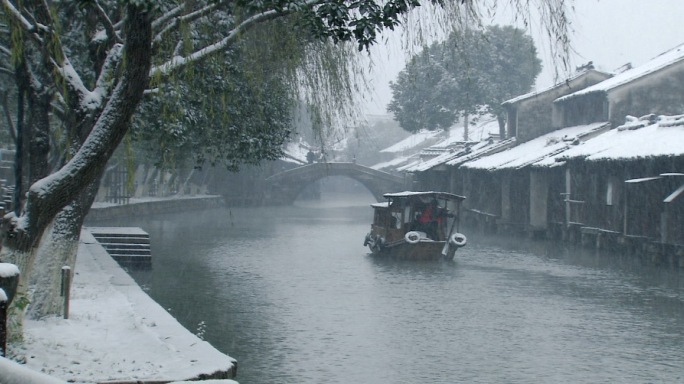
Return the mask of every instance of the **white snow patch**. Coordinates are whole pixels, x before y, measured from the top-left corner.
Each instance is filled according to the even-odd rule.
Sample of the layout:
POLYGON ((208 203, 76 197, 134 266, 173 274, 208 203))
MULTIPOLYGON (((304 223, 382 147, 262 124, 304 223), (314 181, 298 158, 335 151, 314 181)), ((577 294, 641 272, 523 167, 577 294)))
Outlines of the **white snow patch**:
POLYGON ((3 384, 66 384, 64 381, 54 378, 42 373, 33 371, 17 363, 4 358, 0 356, 0 382, 3 384))
POLYGON ((16 276, 21 274, 20 273, 19 269, 16 265, 9 263, 0 263, 0 277, 5 278, 16 276))

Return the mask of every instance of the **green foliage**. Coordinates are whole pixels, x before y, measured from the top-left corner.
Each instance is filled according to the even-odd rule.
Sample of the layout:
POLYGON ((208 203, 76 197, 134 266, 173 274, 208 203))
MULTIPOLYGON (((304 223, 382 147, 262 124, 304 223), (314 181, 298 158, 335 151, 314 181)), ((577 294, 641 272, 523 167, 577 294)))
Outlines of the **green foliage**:
MULTIPOLYGON (((139 142, 137 146, 148 160, 165 169, 180 166, 220 165, 237 171, 241 164, 256 164, 262 160, 272 160, 281 157, 283 145, 295 131, 295 111, 306 105, 306 115, 312 122, 316 137, 323 144, 335 121, 348 120, 356 113, 353 101, 364 80, 357 53, 348 45, 335 45, 315 39, 303 28, 301 15, 292 15, 256 27, 245 34, 222 55, 198 62, 172 77, 156 79, 157 91, 143 103, 134 122, 134 139, 139 142)), ((220 20, 191 29, 180 26, 181 50, 185 52, 214 40, 220 20)), ((160 49, 171 49, 163 41, 160 49)))
POLYGON ((284 83, 272 73, 265 73, 253 66, 236 50, 229 53, 226 61, 209 61, 198 64, 193 70, 180 75, 174 83, 167 83, 159 88, 159 95, 143 103, 132 130, 134 139, 138 142, 138 148, 163 169, 186 166, 200 166, 206 163, 213 165, 223 165, 232 170, 237 170, 242 163, 255 164, 262 160, 272 160, 281 156, 283 143, 291 136, 290 117, 292 109, 292 100, 284 83))
POLYGON ((444 84, 448 82, 449 76, 442 64, 435 58, 430 49, 425 49, 422 53, 413 57, 406 66, 404 70, 400 72, 396 81, 390 84, 393 94, 393 98, 388 107, 388 111, 393 112, 396 120, 400 122, 401 127, 410 132, 415 132, 423 128, 432 130, 449 127, 457 118, 456 113, 449 108, 450 90, 444 90, 444 84))
POLYGON ((461 115, 476 115, 490 113, 500 116, 503 112, 500 103, 528 91, 541 71, 541 63, 532 39, 521 30, 508 26, 492 26, 482 30, 466 30, 453 32, 446 41, 433 44, 414 56, 391 85, 393 97, 388 109, 406 130, 413 132, 423 128, 431 130, 450 127, 461 115))

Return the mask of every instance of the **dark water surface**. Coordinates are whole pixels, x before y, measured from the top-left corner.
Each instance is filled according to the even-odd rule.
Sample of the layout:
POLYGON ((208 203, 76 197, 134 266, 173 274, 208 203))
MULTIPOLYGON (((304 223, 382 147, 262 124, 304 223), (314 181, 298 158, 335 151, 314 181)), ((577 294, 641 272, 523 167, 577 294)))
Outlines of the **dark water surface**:
POLYGON ((192 330, 197 329, 209 343, 240 361, 237 380, 244 383, 684 383, 684 272, 645 266, 619 255, 603 255, 534 243, 469 236, 468 246, 458 251, 454 262, 395 262, 370 258, 362 245, 372 214, 367 206, 323 208, 312 206, 236 209, 135 219, 116 224, 141 227, 151 234, 154 261, 152 271, 131 272, 152 297, 192 330))

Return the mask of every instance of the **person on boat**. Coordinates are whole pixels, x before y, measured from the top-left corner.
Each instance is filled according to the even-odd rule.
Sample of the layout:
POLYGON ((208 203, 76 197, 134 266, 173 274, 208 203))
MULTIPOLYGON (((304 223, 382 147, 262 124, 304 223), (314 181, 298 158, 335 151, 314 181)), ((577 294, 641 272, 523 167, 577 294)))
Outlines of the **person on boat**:
POLYGON ((434 240, 438 240, 438 229, 440 225, 445 218, 443 214, 442 210, 438 205, 437 201, 433 200, 422 212, 418 218, 419 227, 427 234, 427 236, 434 240))

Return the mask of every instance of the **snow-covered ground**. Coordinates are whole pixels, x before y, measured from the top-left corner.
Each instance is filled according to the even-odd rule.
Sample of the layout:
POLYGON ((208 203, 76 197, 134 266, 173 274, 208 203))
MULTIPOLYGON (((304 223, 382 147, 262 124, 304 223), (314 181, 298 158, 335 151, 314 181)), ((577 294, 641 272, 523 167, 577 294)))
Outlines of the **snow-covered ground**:
MULTIPOLYGON (((25 356, 26 364, 22 365, 0 358, 0 384, 24 383, 62 383, 66 382, 87 383, 114 381, 174 381, 178 382, 221 371, 229 371, 235 360, 222 353, 184 328, 167 312, 147 295, 135 282, 106 252, 87 231, 83 231, 72 288, 69 318, 55 317, 39 321, 27 320, 25 326, 25 343, 20 347, 16 347, 11 353, 25 356), (53 378, 45 378, 44 373, 53 378)), ((204 383, 237 383, 232 380, 211 380, 204 383)))

